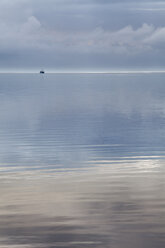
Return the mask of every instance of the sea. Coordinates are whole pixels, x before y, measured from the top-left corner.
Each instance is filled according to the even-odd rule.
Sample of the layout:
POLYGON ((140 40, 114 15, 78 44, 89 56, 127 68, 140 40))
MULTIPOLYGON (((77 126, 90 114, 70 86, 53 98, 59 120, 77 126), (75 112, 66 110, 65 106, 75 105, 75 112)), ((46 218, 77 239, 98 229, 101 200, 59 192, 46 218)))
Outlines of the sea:
POLYGON ((131 73, 47 73, 43 74, 35 73, 0 73, 0 248, 159 248, 165 248, 165 73, 131 73))

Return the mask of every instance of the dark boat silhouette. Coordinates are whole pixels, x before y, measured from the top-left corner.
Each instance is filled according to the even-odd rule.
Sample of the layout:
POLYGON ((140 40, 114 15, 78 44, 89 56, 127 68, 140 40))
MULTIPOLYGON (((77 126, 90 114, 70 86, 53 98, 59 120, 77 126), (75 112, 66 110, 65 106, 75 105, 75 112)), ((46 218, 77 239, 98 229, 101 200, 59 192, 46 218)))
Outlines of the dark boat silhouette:
POLYGON ((40 74, 44 74, 45 73, 42 69, 40 72, 40 74))

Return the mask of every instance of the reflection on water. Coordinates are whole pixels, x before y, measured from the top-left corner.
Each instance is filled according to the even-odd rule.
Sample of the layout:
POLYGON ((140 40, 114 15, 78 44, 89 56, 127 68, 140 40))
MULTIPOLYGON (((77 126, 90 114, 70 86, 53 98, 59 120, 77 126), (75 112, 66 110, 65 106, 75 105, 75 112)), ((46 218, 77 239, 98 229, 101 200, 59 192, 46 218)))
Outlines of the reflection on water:
POLYGON ((105 75, 60 74, 39 75, 31 74, 13 75, 1 74, 0 79, 0 228, 0 247, 50 248, 57 247, 133 248, 150 247, 165 248, 165 193, 165 169, 164 165, 165 157, 164 147, 165 143, 165 87, 163 74, 105 75))

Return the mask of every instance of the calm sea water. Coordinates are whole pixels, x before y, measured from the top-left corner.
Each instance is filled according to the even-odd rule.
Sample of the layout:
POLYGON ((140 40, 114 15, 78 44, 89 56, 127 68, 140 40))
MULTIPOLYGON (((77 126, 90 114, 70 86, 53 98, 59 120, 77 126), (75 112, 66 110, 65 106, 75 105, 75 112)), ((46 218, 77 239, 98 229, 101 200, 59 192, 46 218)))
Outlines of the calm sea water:
POLYGON ((0 74, 0 248, 8 248, 57 248, 61 247, 80 248, 165 248, 165 74, 43 74, 0 74))

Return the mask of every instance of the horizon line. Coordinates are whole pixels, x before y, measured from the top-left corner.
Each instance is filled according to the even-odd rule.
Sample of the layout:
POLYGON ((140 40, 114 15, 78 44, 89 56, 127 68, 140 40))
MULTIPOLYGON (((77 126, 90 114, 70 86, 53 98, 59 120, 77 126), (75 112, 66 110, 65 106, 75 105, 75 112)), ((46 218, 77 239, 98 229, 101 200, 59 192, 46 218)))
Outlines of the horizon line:
MULTIPOLYGON (((165 70, 119 70, 101 71, 71 71, 73 70, 67 71, 59 71, 47 70, 49 71, 44 70, 45 74, 148 74, 161 73, 165 73, 165 70)), ((40 74, 40 71, 28 70, 22 71, 24 70, 19 71, 13 70, 9 71, 5 70, 6 71, 0 71, 0 74, 40 74)))

